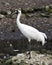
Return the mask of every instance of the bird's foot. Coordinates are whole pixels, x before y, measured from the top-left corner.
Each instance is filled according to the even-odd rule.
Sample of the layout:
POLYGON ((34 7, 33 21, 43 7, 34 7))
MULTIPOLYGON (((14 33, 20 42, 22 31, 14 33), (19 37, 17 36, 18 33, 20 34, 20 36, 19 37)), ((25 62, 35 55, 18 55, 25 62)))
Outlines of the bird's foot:
POLYGON ((31 56, 29 56, 29 59, 31 59, 31 56))
POLYGON ((30 58, 31 60, 31 55, 30 51, 26 53, 26 54, 29 60, 30 58))

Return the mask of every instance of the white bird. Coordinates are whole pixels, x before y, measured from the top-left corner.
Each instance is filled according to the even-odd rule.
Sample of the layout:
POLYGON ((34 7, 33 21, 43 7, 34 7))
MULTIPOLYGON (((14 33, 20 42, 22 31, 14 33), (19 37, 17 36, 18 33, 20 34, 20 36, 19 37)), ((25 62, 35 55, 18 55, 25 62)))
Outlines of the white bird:
POLYGON ((22 13, 21 14, 21 10, 18 10, 18 14, 16 22, 19 29, 23 35, 27 38, 29 42, 33 39, 38 41, 42 42, 42 46, 43 45, 47 42, 44 40, 48 38, 47 37, 45 33, 41 32, 35 28, 31 26, 24 24, 20 23, 20 17, 22 13))

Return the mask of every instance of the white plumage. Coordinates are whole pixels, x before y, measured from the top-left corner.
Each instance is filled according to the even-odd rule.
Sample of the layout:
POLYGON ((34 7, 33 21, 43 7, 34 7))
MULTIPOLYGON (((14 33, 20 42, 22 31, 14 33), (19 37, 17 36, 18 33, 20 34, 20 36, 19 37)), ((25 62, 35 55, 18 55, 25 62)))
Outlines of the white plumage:
MULTIPOLYGON (((47 37, 45 33, 39 31, 35 28, 31 26, 24 24, 20 23, 21 10, 18 10, 18 14, 16 22, 19 29, 23 35, 27 38, 29 42, 33 39, 38 41, 42 42, 42 46, 43 45, 47 42, 44 40, 48 38, 47 37)), ((29 53, 26 55, 30 54, 30 55, 28 56, 30 60, 31 56, 30 51, 31 49, 31 44, 29 48, 28 46, 29 50, 29 53)))
POLYGON ((17 22, 17 25, 22 34, 27 38, 29 42, 33 39, 38 41, 42 42, 42 45, 46 44, 45 43, 45 37, 47 40, 47 37, 45 33, 39 31, 35 28, 31 26, 24 24, 20 23, 21 10, 18 10, 18 14, 16 22, 17 22))

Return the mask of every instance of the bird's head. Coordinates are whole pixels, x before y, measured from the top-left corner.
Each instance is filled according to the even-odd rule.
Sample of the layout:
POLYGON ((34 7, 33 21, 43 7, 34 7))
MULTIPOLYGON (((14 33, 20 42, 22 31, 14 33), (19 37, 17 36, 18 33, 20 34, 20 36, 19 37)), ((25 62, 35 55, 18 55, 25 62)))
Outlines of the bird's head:
POLYGON ((18 10, 18 13, 21 13, 21 10, 18 10))
POLYGON ((21 14, 21 9, 17 10, 15 10, 15 14, 21 14))

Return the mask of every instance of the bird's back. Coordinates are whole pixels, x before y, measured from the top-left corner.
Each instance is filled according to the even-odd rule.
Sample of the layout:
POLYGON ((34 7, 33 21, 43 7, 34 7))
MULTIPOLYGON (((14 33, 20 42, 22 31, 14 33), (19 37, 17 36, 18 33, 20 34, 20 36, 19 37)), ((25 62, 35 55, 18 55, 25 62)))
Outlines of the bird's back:
POLYGON ((25 24, 20 24, 20 27, 19 28, 23 35, 28 38, 35 39, 36 39, 39 33, 39 31, 37 29, 25 24))

